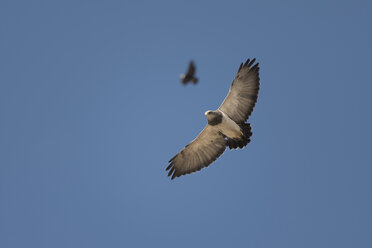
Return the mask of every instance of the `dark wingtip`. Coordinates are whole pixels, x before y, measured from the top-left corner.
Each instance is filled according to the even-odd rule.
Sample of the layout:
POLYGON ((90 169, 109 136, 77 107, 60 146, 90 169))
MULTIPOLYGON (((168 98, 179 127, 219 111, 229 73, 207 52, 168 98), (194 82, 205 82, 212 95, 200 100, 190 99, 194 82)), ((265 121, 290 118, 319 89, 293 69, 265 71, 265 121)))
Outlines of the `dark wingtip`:
POLYGON ((240 71, 243 66, 243 63, 241 63, 239 67, 238 72, 240 71))
POLYGON ((171 175, 175 170, 175 168, 173 166, 172 169, 169 171, 168 176, 172 176, 171 175))
POLYGON ((170 169, 172 165, 169 165, 166 169, 167 172, 169 169, 170 169))
POLYGON ((247 59, 245 63, 244 62, 244 66, 247 66, 250 61, 250 59, 247 59))
POLYGON ((254 63, 256 60, 256 58, 251 59, 253 60, 248 64, 248 67, 251 67, 254 63))
POLYGON ((169 163, 173 161, 177 155, 174 156, 168 161, 169 163))
POLYGON ((259 63, 257 63, 250 69, 259 69, 259 63))

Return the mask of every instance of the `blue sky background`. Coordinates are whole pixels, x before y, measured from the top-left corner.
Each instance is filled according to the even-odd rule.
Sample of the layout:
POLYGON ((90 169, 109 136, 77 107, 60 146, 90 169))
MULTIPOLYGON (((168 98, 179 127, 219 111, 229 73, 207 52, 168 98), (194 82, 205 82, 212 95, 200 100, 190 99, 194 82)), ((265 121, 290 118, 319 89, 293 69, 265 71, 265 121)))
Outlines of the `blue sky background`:
POLYGON ((372 161, 371 157, 372 123, 371 109, 372 5, 370 1, 134 1, 13 1, 1 0, 0 8, 0 248, 23 247, 264 247, 372 247, 372 161), (227 151, 218 161, 200 172, 170 181, 165 172, 167 161, 197 135, 206 123, 204 111, 218 107, 226 95, 240 63, 255 56, 260 63, 261 87, 258 102, 250 120, 253 130, 252 142, 243 150, 227 151), (200 84, 183 87, 179 81, 179 74, 184 72, 190 59, 195 59, 200 84))

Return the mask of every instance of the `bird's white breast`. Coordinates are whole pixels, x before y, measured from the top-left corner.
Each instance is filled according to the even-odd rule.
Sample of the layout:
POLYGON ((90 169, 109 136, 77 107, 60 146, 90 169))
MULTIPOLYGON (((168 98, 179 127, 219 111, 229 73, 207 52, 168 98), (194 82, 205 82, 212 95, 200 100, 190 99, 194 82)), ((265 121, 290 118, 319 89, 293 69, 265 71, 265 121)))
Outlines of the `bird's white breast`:
POLYGON ((219 130, 226 136, 230 138, 240 138, 243 134, 239 126, 224 113, 221 111, 220 111, 223 115, 222 121, 221 124, 218 125, 219 130))

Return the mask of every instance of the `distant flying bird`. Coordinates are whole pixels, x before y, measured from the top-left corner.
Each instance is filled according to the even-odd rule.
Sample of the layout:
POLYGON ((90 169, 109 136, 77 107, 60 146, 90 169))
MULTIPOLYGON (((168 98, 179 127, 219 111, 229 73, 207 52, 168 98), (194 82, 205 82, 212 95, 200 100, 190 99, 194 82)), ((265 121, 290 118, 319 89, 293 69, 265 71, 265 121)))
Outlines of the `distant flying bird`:
POLYGON ((251 62, 249 58, 245 63, 240 65, 236 76, 232 83, 228 94, 219 108, 215 111, 206 111, 205 113, 208 123, 200 134, 180 152, 169 161, 169 165, 166 169, 171 179, 187 174, 198 171, 205 167, 209 166, 213 162, 224 152, 227 146, 231 149, 243 148, 250 142, 250 138, 252 134, 250 124, 245 123, 252 112, 257 100, 259 88, 259 70, 258 63, 255 64, 255 58, 251 62))
POLYGON ((190 61, 188 69, 186 74, 182 74, 180 75, 181 81, 185 86, 189 81, 193 82, 195 85, 198 81, 198 78, 195 77, 196 69, 195 65, 193 61, 190 61))

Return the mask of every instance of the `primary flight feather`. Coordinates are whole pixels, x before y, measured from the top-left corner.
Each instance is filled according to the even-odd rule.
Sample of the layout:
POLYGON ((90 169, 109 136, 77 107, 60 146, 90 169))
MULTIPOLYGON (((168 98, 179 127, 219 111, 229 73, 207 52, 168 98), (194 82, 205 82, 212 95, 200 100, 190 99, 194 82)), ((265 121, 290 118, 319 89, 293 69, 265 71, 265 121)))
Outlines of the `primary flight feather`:
POLYGON ((255 59, 252 60, 248 59, 245 63, 240 65, 236 76, 232 83, 228 94, 219 108, 215 111, 206 111, 205 113, 208 123, 200 134, 180 152, 169 161, 169 165, 166 169, 171 179, 200 170, 208 166, 223 154, 227 146, 231 149, 243 148, 250 142, 250 138, 252 134, 250 124, 246 122, 252 112, 257 100, 259 88, 259 70, 258 63, 255 64, 255 59))

